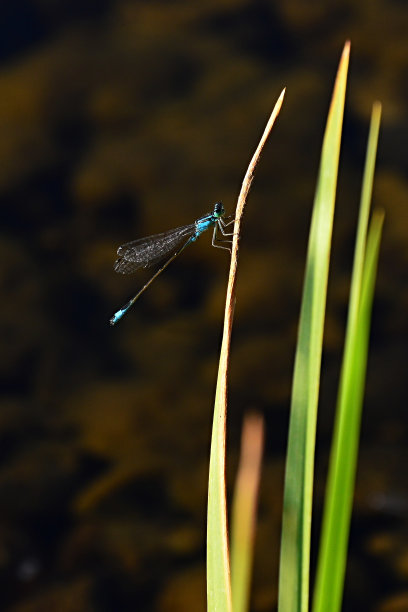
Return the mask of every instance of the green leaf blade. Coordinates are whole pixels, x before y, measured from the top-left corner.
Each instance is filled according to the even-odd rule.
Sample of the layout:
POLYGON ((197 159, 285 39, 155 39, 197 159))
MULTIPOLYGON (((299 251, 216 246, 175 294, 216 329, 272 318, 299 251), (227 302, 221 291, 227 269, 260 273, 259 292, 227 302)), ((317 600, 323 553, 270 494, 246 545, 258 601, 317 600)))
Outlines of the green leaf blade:
POLYGON ((309 591, 310 535, 313 484, 314 450, 325 308, 336 188, 349 56, 349 42, 344 49, 338 71, 324 137, 310 232, 294 371, 286 469, 279 582, 278 612, 304 612, 308 611, 309 591))
POLYGON ((232 612, 232 605, 227 524, 227 515, 225 485, 225 443, 226 409, 226 391, 224 387, 227 368, 227 351, 222 349, 220 361, 215 403, 210 458, 207 517, 207 608, 209 612, 232 612))
POLYGON ((313 608, 313 612, 339 612, 341 607, 357 459, 368 349, 370 320, 383 216, 377 212, 373 217, 367 241, 367 230, 381 112, 381 106, 377 103, 373 108, 364 174, 354 260, 345 345, 339 389, 335 424, 322 526, 313 608))

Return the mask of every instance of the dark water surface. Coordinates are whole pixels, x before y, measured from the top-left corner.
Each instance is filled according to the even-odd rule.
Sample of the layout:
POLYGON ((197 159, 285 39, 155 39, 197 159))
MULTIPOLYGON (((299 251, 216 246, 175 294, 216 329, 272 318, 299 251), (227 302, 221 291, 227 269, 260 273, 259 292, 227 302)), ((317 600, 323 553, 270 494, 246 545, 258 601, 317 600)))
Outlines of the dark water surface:
POLYGON ((385 229, 379 267, 344 611, 400 612, 408 609, 407 376, 408 251, 407 112, 408 6, 400 1, 314 3, 246 1, 170 2, 18 0, 2 3, 0 27, 0 139, 1 265, 0 552, 0 609, 9 612, 205 611, 205 514, 212 407, 229 255, 210 247, 210 236, 203 235, 149 289, 117 328, 109 328, 109 317, 149 278, 143 271, 127 279, 112 272, 116 247, 123 242, 192 222, 221 200, 231 214, 246 167, 280 89, 287 85, 286 101, 257 171, 243 227, 231 370, 228 442, 228 477, 233 482, 243 413, 252 408, 263 412, 266 422, 266 454, 261 490, 252 611, 275 610, 284 460, 292 368, 308 230, 322 136, 335 73, 344 41, 350 37, 352 48, 326 327, 316 469, 316 545, 344 329, 360 184, 371 105, 376 98, 384 103, 373 205, 385 208, 385 229))

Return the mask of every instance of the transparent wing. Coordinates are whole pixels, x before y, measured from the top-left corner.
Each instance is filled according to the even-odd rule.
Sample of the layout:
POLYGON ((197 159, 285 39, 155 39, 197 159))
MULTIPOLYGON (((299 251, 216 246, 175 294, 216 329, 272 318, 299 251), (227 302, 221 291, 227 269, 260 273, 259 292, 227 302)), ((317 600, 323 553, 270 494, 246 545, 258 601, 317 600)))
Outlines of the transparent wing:
POLYGON ((175 251, 178 246, 184 241, 194 235, 196 228, 195 222, 163 233, 140 239, 127 243, 119 247, 117 253, 119 256, 114 265, 114 270, 119 273, 125 274, 129 274, 142 267, 146 268, 158 263, 170 253, 175 251))

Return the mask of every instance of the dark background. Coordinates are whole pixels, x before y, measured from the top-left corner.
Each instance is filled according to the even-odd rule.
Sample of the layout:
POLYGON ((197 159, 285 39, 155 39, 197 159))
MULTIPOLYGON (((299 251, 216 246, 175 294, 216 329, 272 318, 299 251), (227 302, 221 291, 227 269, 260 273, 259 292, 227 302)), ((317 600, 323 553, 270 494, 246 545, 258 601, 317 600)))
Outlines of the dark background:
POLYGON ((384 103, 373 204, 386 210, 375 303, 355 507, 343 610, 408 611, 407 375, 407 269, 408 9, 405 1, 324 2, 223 0, 202 3, 111 0, 2 0, 0 7, 0 149, 1 259, 0 558, 0 608, 9 612, 72 611, 201 611, 205 609, 205 515, 211 421, 229 255, 211 248, 206 234, 164 272, 117 328, 109 328, 109 318, 149 277, 143 271, 129 278, 114 274, 112 266, 118 244, 194 221, 221 199, 232 214, 246 167, 281 89, 287 87, 285 102, 256 174, 243 225, 232 353, 228 433, 228 475, 231 492, 243 414, 253 408, 265 414, 266 446, 260 502, 252 611, 275 610, 283 479, 291 379, 308 230, 323 131, 336 70, 345 39, 352 44, 326 324, 316 470, 315 558, 321 505, 342 347, 360 186, 371 105, 376 98, 384 103))

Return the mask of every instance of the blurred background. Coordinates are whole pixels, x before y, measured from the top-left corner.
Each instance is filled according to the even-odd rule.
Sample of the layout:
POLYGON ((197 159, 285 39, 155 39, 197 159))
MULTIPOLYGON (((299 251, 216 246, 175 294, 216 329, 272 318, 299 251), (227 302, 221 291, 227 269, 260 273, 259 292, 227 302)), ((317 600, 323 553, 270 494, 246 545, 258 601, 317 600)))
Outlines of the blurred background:
POLYGON ((137 610, 162 612, 205 611, 205 541, 208 464, 213 401, 229 259, 227 252, 212 249, 207 234, 183 253, 149 289, 119 325, 111 329, 108 318, 150 278, 147 270, 126 278, 113 272, 116 249, 121 243, 195 221, 220 199, 232 214, 246 167, 281 89, 287 87, 285 102, 256 174, 243 224, 232 348, 228 434, 229 496, 236 468, 243 415, 250 409, 263 413, 266 424, 266 447, 261 489, 251 610, 258 612, 276 610, 281 507, 291 379, 307 239, 322 137, 337 65, 346 38, 352 45, 328 301, 319 419, 313 552, 315 556, 342 347, 361 180, 372 101, 384 103, 373 204, 386 210, 378 276, 344 610, 408 611, 408 522, 406 389, 408 280, 407 152, 408 128, 408 6, 403 0, 325 2, 220 0, 205 3, 116 0, 2 0, 0 27, 0 148, 1 264, 0 553, 0 608, 9 612, 72 611, 125 612, 137 610))

